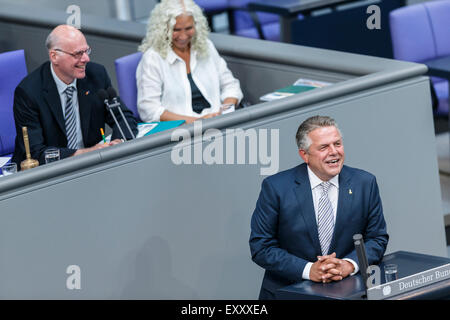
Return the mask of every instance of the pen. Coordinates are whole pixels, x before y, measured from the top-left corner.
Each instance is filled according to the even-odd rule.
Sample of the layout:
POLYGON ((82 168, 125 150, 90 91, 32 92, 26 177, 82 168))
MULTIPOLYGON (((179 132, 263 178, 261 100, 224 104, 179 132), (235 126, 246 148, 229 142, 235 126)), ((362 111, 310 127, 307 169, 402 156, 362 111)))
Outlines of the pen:
POLYGON ((101 133, 104 143, 105 145, 106 143, 106 141, 104 133, 103 128, 100 128, 101 133))

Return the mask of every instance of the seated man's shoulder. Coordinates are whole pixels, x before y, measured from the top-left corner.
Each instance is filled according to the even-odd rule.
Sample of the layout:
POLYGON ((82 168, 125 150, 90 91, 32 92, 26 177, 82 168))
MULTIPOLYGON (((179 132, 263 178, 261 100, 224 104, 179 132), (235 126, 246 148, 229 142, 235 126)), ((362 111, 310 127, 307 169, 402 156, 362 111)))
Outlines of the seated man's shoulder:
POLYGON ((45 76, 44 74, 48 68, 48 72, 50 72, 50 65, 48 61, 31 72, 25 77, 22 80, 17 86, 16 90, 19 88, 27 93, 28 95, 41 94, 42 90, 41 89, 45 82, 45 76))
POLYGON ((87 77, 91 76, 95 76, 101 74, 107 73, 105 67, 102 65, 98 63, 93 62, 89 62, 86 66, 86 75, 87 77))
POLYGON ((89 86, 91 89, 96 90, 101 88, 105 89, 111 85, 111 81, 106 69, 103 65, 93 62, 89 62, 86 66, 86 74, 83 79, 79 79, 80 83, 84 83, 84 86, 89 86))

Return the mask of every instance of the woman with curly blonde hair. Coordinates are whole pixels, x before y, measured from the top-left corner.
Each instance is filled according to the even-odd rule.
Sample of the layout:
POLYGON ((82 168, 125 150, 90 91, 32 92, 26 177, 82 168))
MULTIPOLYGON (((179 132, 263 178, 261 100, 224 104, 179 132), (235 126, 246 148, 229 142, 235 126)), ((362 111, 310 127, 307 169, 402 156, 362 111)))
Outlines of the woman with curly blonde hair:
POLYGON ((146 122, 153 121, 185 120, 188 124, 198 119, 214 117, 220 113, 221 104, 238 104, 243 97, 238 80, 234 78, 224 59, 220 57, 212 42, 208 38, 209 31, 207 21, 199 7, 191 0, 162 0, 153 10, 149 19, 146 36, 139 47, 143 55, 136 72, 138 92, 138 110, 141 119, 146 122))

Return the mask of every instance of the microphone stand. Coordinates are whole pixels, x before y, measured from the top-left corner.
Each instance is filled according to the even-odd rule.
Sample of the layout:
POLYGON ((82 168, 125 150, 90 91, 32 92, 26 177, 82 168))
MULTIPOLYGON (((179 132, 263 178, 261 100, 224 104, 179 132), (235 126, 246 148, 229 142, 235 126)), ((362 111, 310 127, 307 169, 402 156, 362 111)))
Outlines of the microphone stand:
MULTIPOLYGON (((115 123, 119 130, 121 134, 124 141, 128 141, 127 140, 115 116, 113 110, 112 112, 112 107, 116 107, 114 106, 110 106, 108 99, 106 99, 105 98, 104 103, 107 107, 107 108, 111 114, 115 123)), ((125 122, 127 122, 126 119, 125 122)))
POLYGON ((367 289, 368 289, 367 285, 368 275, 367 271, 369 266, 365 248, 363 236, 360 234, 355 234, 354 233, 353 238, 355 249, 359 263, 360 271, 362 277, 366 295, 367 297, 367 289))
MULTIPOLYGON (((113 98, 113 104, 109 107, 112 108, 117 107, 118 110, 128 129, 128 130, 134 140, 136 138, 129 125, 128 122, 125 117, 121 109, 121 104, 116 97, 113 98)), ((123 136, 123 133, 122 134, 123 136)))

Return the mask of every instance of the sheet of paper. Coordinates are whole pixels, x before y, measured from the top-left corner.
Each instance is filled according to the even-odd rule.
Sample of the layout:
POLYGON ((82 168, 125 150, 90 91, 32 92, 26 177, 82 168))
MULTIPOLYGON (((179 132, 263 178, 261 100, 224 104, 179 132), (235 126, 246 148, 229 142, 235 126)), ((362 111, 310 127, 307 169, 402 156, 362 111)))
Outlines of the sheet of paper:
POLYGON ((143 137, 146 134, 158 125, 158 123, 140 123, 138 126, 138 133, 136 137, 137 138, 143 137))
POLYGON ((294 84, 294 86, 300 86, 302 85, 315 87, 320 88, 327 86, 332 84, 332 83, 321 81, 314 80, 308 79, 299 78, 294 84))
MULTIPOLYGON (((11 158, 12 157, 0 157, 0 168, 6 164, 11 158)), ((0 177, 4 176, 2 175, 2 171, 0 169, 0 177)))
POLYGON ((103 139, 98 142, 98 144, 102 144, 105 143, 106 140, 106 143, 109 143, 111 140, 111 136, 112 136, 111 134, 107 136, 106 135, 105 140, 104 142, 103 139))
POLYGON ((275 92, 271 92, 273 93, 269 93, 261 97, 260 96, 260 100, 265 101, 270 101, 279 99, 294 95, 292 94, 294 93, 287 93, 275 92))
POLYGON ((302 92, 307 91, 314 88, 322 88, 332 84, 328 82, 320 81, 310 79, 298 78, 294 84, 277 90, 273 92, 263 95, 260 99, 262 101, 270 101, 284 98, 292 95, 298 93, 302 92))
POLYGON ((0 157, 0 167, 1 167, 7 163, 11 158, 12 157, 0 157))

